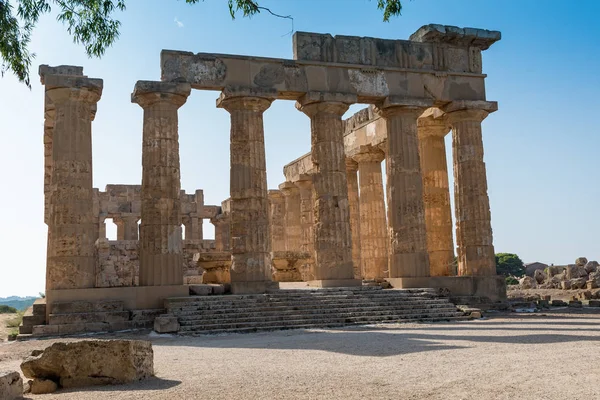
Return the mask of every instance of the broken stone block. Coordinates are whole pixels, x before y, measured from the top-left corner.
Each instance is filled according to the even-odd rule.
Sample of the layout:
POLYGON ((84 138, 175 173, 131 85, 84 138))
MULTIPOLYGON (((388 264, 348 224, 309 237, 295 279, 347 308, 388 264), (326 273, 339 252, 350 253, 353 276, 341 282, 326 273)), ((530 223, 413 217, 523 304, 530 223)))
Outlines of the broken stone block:
POLYGON ((596 261, 588 261, 590 262, 586 263, 584 267, 586 271, 588 274, 594 272, 596 272, 599 266, 599 263, 596 261))
POLYGON ((591 291, 587 290, 582 292, 581 291, 578 295, 578 298, 582 300, 588 300, 592 298, 592 294, 591 291))
POLYGON ((30 385, 30 392, 33 394, 46 394, 55 392, 58 388, 57 383, 49 379, 34 379, 30 385))
POLYGON ((154 330, 158 333, 175 333, 179 331, 180 327, 176 316, 157 316, 154 321, 154 330))
POLYGON ((580 257, 575 260, 575 264, 582 267, 586 265, 588 262, 587 258, 583 257, 580 257))
POLYGON ((527 276, 525 276, 519 280, 519 283, 522 289, 531 289, 537 287, 536 282, 534 278, 527 276))
POLYGON ((600 300, 590 300, 589 302, 589 306, 592 307, 600 307, 600 300))
POLYGON ((539 308, 549 308, 550 305, 548 300, 543 300, 541 299, 537 301, 537 304, 539 308))
POLYGON ((567 306, 567 303, 562 300, 552 300, 551 305, 554 306, 567 306))
POLYGON ((0 399, 5 400, 21 399, 23 394, 23 381, 19 373, 15 371, 0 371, 0 399))
POLYGON ((198 285, 188 285, 189 290, 189 294, 193 296, 205 296, 213 294, 213 290, 212 286, 201 284, 198 285))
POLYGON ((534 277, 535 281, 539 284, 541 284, 546 280, 547 276, 543 271, 538 269, 534 271, 534 277))
POLYGON ((144 379, 154 375, 153 362, 153 352, 151 343, 146 341, 124 340, 89 340, 71 343, 57 342, 43 350, 35 350, 24 361, 21 365, 21 370, 26 377, 36 380, 52 380, 60 387, 69 388, 126 383, 144 379))
POLYGON ((572 301, 569 301, 568 306, 572 308, 582 308, 582 306, 583 306, 581 301, 574 300, 570 300, 572 301))

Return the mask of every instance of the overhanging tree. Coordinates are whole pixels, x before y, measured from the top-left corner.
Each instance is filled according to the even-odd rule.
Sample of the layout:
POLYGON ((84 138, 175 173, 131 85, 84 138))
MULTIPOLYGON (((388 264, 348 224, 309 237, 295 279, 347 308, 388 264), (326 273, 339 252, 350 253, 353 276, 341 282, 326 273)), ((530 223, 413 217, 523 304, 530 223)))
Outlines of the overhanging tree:
POLYGON ((495 257, 496 259, 496 269, 498 275, 511 276, 522 277, 525 273, 525 269, 523 261, 519 257, 518 255, 510 253, 497 253, 495 257))
MULTIPOLYGON (((115 14, 126 10, 126 0, 0 0, 0 57, 2 61, 0 69, 3 76, 5 72, 13 72, 20 81, 30 87, 30 76, 29 71, 35 54, 30 52, 29 47, 32 33, 41 15, 50 13, 54 6, 58 12, 57 20, 65 25, 74 42, 84 46, 86 54, 90 57, 101 57, 105 52, 119 37, 120 21, 115 18, 115 14)), ((245 17, 250 17, 264 11, 277 17, 293 19, 292 17, 280 15, 268 8, 260 6, 259 0, 227 0, 230 14, 233 19, 240 13, 245 17)), ((377 0, 377 8, 383 11, 383 21, 387 22, 393 16, 400 15, 402 7, 401 0, 377 0)), ((195 4, 205 0, 184 0, 189 4, 195 4)))

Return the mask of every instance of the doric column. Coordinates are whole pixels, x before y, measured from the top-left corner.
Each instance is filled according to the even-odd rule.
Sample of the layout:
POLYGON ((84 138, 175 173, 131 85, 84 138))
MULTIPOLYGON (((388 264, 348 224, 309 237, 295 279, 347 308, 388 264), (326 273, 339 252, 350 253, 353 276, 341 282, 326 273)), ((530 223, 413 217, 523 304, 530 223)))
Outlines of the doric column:
POLYGON ((182 285, 183 281, 183 259, 181 226, 180 173, 178 130, 178 110, 186 101, 191 89, 188 83, 176 83, 137 81, 131 100, 139 105, 144 109, 142 160, 142 169, 140 245, 140 263, 139 282, 140 286, 182 285))
POLYGON ((371 146, 361 146, 358 153, 353 158, 358 164, 360 188, 360 227, 362 250, 362 258, 361 271, 363 279, 378 279, 388 277, 388 252, 387 248, 388 242, 385 204, 381 163, 385 158, 384 152, 371 146))
POLYGON ((278 252, 285 251, 286 247, 285 232, 285 201, 282 192, 278 190, 269 190, 268 194, 270 207, 270 222, 271 244, 272 252, 278 252))
POLYGON ((381 107, 377 108, 377 112, 385 118, 387 132, 386 173, 388 217, 389 253, 389 278, 418 277, 429 276, 429 267, 423 199, 423 186, 419 155, 419 148, 417 132, 417 119, 431 104, 431 100, 417 100, 411 103, 389 97, 381 107))
POLYGON ((360 229, 360 217, 359 194, 358 177, 357 173, 358 169, 358 164, 352 158, 346 158, 346 168, 347 178, 348 196, 350 219, 352 238, 352 255, 354 274, 354 279, 362 279, 361 264, 361 252, 360 229))
POLYGON ((226 251, 230 251, 230 233, 229 214, 219 214, 209 221, 214 225, 215 229, 215 250, 221 252, 226 251))
POLYGON ((279 188, 284 197, 285 207, 285 250, 290 251, 297 252, 301 251, 301 216, 300 195, 298 187, 293 182, 285 182, 279 185, 279 188))
POLYGON ((336 286, 357 285, 361 282, 355 279, 352 263, 352 245, 343 135, 342 116, 348 109, 349 104, 357 102, 356 96, 338 94, 309 92, 297 102, 297 107, 311 119, 311 151, 313 164, 317 166, 316 171, 313 175, 314 207, 314 222, 315 280, 314 285, 336 286))
POLYGON ((273 100, 251 92, 226 92, 222 93, 216 105, 227 110, 231 117, 231 127, 230 214, 232 254, 231 277, 232 293, 243 293, 264 292, 271 284, 271 240, 269 226, 269 207, 267 189, 263 115, 273 100))
POLYGON ((445 142, 444 137, 451 130, 447 120, 439 109, 431 108, 424 113, 418 120, 418 129, 421 167, 423 176, 423 194, 427 235, 427 246, 430 263, 430 276, 449 276, 453 274, 452 267, 454 256, 454 250, 452 232, 452 222, 445 142))
POLYGON ((46 283, 46 289, 61 289, 90 288, 95 286, 95 242, 98 237, 97 215, 93 212, 91 112, 93 106, 101 97, 103 80, 69 76, 49 75, 45 77, 46 93, 55 108, 55 117, 52 141, 52 189, 50 193, 48 227, 48 253, 46 283))
POLYGON ((199 218, 197 213, 190 213, 190 222, 189 226, 190 227, 186 226, 186 240, 203 240, 203 222, 202 218, 199 218))
POLYGON ((117 240, 138 240, 138 222, 139 218, 134 215, 123 214, 119 217, 113 218, 113 222, 117 225, 117 240))
POLYGON ((300 179, 295 183, 299 190, 300 218, 301 233, 300 238, 300 251, 309 253, 314 259, 314 202, 313 183, 310 175, 301 175, 300 179))
POLYGON ((480 275, 496 275, 496 268, 491 223, 491 217, 487 185, 486 168, 483 159, 484 154, 481 124, 488 114, 497 110, 497 102, 475 101, 456 101, 445 107, 453 132, 452 136, 455 189, 455 209, 459 275, 465 276, 480 275))
POLYGON ((106 217, 102 216, 98 218, 98 238, 102 239, 106 239, 106 227, 105 218, 106 217))

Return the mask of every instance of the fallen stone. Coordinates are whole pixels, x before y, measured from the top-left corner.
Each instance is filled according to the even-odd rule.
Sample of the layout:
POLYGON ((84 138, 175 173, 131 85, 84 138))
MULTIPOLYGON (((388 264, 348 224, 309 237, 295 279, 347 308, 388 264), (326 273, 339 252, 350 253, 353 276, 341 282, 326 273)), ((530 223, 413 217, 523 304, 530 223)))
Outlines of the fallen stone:
POLYGON ((30 392, 33 394, 46 394, 55 392, 58 388, 57 383, 49 379, 34 379, 30 385, 30 392))
POLYGON ((548 300, 538 300, 537 303, 538 307, 541 308, 549 308, 550 305, 548 300))
POLYGON ((157 316, 154 321, 154 330, 158 333, 174 333, 179 331, 180 327, 177 317, 173 316, 157 316))
POLYGON ((591 291, 587 290, 582 292, 581 291, 578 295, 578 298, 582 300, 588 300, 592 298, 592 294, 591 291))
POLYGON ((574 279, 570 280, 570 288, 573 289, 581 289, 586 288, 587 283, 587 279, 585 278, 576 278, 578 279, 574 279))
POLYGON ((23 394, 23 381, 19 373, 15 371, 0 371, 0 399, 5 400, 21 399, 23 394))
POLYGON ((563 290, 567 290, 571 289, 571 281, 569 280, 565 280, 567 281, 561 281, 560 283, 561 287, 559 287, 563 290))
POLYGON ((539 284, 541 284, 546 280, 547 276, 544 272, 543 270, 539 270, 539 269, 534 271, 534 277, 535 281, 539 284))
POLYGON ((581 301, 571 300, 570 302, 569 300, 568 306, 572 308, 582 308, 582 306, 583 306, 581 301))
POLYGON ((584 266, 574 265, 572 264, 567 266, 566 273, 566 277, 568 280, 577 279, 582 277, 586 277, 589 275, 588 274, 585 269, 584 266))
POLYGON ((589 303, 589 307, 600 307, 600 300, 590 300, 589 303))
POLYGON ((189 294, 195 296, 207 296, 212 294, 213 293, 213 289, 211 286, 203 284, 199 284, 201 285, 188 285, 189 290, 189 294))
POLYGON ((586 271, 588 274, 594 272, 596 272, 599 266, 599 263, 596 261, 588 261, 590 262, 586 263, 584 267, 586 271))
POLYGON ((519 285, 520 285, 522 289, 531 289, 536 287, 536 282, 534 278, 527 276, 525 276, 519 280, 519 285))
POLYGON ((582 267, 586 265, 588 262, 587 258, 583 257, 580 257, 575 260, 575 264, 582 267))
POLYGON ((481 311, 471 311, 470 316, 471 318, 476 319, 480 319, 482 318, 482 314, 481 311))
POLYGON ((561 300, 552 300, 551 305, 554 306, 567 306, 567 303, 565 301, 561 300))
POLYGON ((68 388, 127 383, 144 379, 154 375, 152 343, 145 341, 123 340, 87 340, 78 342, 69 343, 57 342, 43 350, 35 350, 24 361, 21 365, 22 372, 28 378, 42 380, 52 380, 61 387, 68 388))
POLYGON ((210 285, 212 288, 212 294, 217 295, 221 295, 225 294, 226 290, 226 289, 224 285, 216 284, 210 284, 210 285))

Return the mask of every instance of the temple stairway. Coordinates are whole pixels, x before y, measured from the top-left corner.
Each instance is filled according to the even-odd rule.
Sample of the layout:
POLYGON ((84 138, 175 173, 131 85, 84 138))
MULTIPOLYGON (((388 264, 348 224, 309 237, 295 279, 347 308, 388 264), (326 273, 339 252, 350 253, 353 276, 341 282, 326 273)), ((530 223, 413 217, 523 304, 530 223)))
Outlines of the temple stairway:
POLYGON ((211 334, 233 332, 247 332, 288 329, 336 327, 380 323, 409 322, 431 322, 468 319, 460 310, 446 298, 439 296, 437 289, 421 289, 383 290, 380 286, 369 287, 273 290, 265 294, 247 295, 195 296, 166 299, 165 304, 168 314, 176 316, 180 325, 180 334, 211 334))

